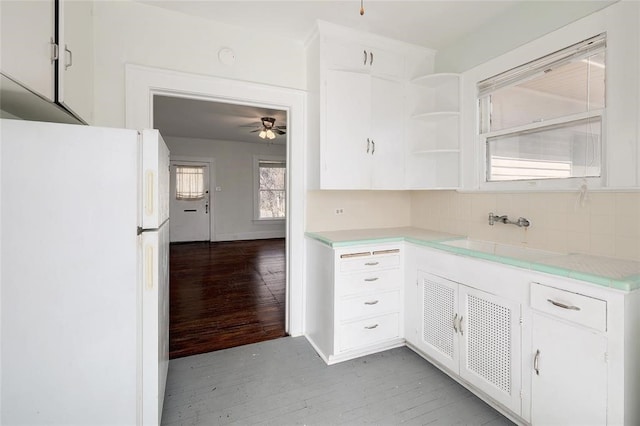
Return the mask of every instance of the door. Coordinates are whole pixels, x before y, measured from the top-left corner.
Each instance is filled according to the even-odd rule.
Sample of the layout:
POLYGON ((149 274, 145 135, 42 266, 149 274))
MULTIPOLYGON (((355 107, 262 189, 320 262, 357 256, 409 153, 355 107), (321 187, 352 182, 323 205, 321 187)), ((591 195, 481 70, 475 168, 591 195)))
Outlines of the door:
POLYGON ((1 69, 2 73, 15 80, 37 94, 50 101, 54 101, 54 65, 52 60, 54 36, 55 16, 55 4, 53 0, 45 1, 0 1, 1 14, 1 39, 3 40, 1 52, 1 69))
POLYGON ((58 4, 59 48, 57 101, 87 123, 93 123, 93 40, 91 35, 93 31, 92 24, 93 7, 92 2, 84 1, 61 0, 58 4))
POLYGON ((372 189, 404 189, 405 164, 405 156, 403 126, 404 105, 403 86, 397 82, 376 77, 372 77, 371 82, 372 97, 371 118, 372 152, 372 189))
POLYGON ((171 194, 170 207, 171 226, 170 230, 171 242, 204 241, 210 241, 210 203, 209 182, 210 170, 209 163, 205 163, 185 161, 171 161, 171 168, 170 193, 171 194))
POLYGON ((521 413, 521 361, 520 304, 483 291, 460 285, 459 290, 460 306, 458 311, 461 315, 458 329, 461 340, 460 367, 460 376, 517 414, 521 413))
POLYGON ((418 271, 418 289, 419 293, 418 302, 421 314, 417 347, 444 366, 456 373, 458 372, 459 348, 459 342, 457 331, 458 284, 435 275, 420 271, 418 271))
POLYGON ((543 425, 605 425, 607 418, 607 366, 606 361, 607 343, 606 336, 589 329, 572 325, 534 312, 533 319, 533 353, 531 358, 532 384, 532 423, 543 425))
POLYGON ((342 71, 328 71, 326 86, 326 120, 324 124, 324 143, 322 149, 322 184, 323 189, 371 189, 371 136, 370 132, 371 110, 371 84, 369 75, 342 71))

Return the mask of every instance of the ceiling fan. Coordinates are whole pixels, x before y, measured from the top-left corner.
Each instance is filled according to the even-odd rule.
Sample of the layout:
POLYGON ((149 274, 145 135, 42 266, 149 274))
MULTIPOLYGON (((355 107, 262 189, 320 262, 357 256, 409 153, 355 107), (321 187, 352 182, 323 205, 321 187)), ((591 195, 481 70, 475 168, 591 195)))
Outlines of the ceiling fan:
POLYGON ((259 132, 259 137, 263 139, 275 139, 277 135, 282 135, 286 134, 286 125, 275 125, 276 119, 272 117, 261 117, 261 123, 257 123, 259 128, 250 132, 259 132))

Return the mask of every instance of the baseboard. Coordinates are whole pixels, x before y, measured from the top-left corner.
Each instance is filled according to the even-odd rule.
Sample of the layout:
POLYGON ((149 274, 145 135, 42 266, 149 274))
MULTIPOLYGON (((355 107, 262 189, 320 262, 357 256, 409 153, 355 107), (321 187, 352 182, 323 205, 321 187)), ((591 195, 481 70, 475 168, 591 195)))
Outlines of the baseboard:
POLYGON ((266 239, 281 238, 285 238, 285 230, 277 230, 273 231, 260 231, 252 232, 232 233, 216 234, 214 241, 226 241, 249 240, 266 239))

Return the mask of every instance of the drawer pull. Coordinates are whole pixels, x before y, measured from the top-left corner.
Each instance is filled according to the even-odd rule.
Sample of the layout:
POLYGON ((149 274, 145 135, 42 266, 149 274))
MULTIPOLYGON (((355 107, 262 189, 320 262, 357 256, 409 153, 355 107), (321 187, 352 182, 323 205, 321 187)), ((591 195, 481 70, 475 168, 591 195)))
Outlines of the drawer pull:
POLYGON ((381 250, 373 251, 373 255, 379 255, 388 254, 399 253, 400 251, 400 249, 388 249, 386 250, 381 250))
POLYGON ((463 316, 461 315, 458 323, 460 335, 463 336, 464 336, 464 334, 462 324, 463 320, 463 316))
POLYGON ((379 264, 379 262, 366 262, 365 265, 368 266, 375 266, 379 264))
POLYGON ((371 255, 371 253, 369 252, 360 252, 356 253, 341 254, 340 258, 347 258, 362 257, 371 255))
POLYGON ((363 303, 366 305, 375 305, 380 302, 377 300, 373 300, 375 301, 369 301, 363 303))
POLYGON ((533 367, 536 374, 537 375, 539 375, 539 366, 540 350, 537 350, 534 358, 533 367))
POLYGON ((454 316, 453 321, 453 326, 455 333, 458 333, 457 318, 458 317, 457 312, 454 316))
POLYGON ((364 281, 367 282, 373 282, 378 280, 380 278, 376 277, 372 277, 374 278, 365 278, 364 281))
POLYGON ((378 324, 376 324, 369 326, 365 326, 364 328, 369 330, 374 329, 378 327, 378 324))
POLYGON ((551 299, 547 299, 547 301, 555 306, 565 309, 569 310, 580 311, 581 309, 579 307, 571 305, 569 305, 559 302, 555 301, 551 299))

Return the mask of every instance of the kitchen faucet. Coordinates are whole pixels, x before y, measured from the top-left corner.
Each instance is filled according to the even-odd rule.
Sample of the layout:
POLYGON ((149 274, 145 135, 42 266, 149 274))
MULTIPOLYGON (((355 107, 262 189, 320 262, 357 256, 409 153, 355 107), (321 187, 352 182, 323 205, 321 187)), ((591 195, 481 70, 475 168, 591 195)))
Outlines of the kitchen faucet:
POLYGON ((494 225, 494 223, 498 222, 506 224, 513 224, 519 227, 530 227, 530 221, 523 217, 518 217, 517 221, 513 221, 509 220, 508 216, 506 215, 499 216, 489 212, 489 225, 494 225))

